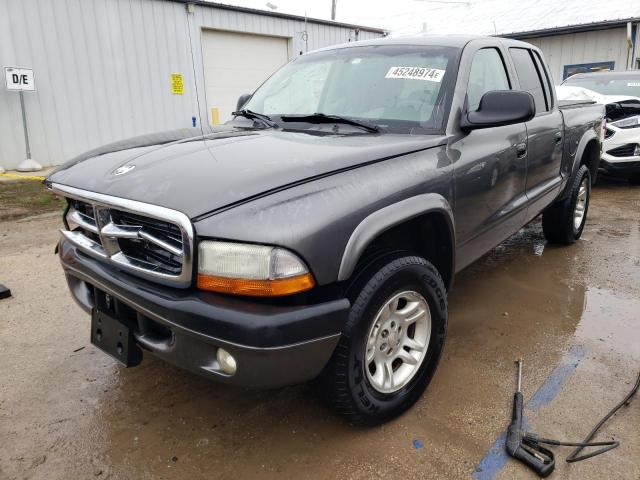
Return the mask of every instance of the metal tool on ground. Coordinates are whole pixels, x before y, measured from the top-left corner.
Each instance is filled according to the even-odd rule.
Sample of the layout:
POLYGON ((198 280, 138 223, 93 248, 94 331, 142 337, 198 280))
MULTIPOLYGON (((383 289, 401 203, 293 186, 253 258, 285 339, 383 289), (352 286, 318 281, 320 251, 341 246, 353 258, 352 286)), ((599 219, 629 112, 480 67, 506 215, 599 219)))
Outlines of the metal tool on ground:
POLYGON ((615 441, 591 442, 591 440, 606 421, 610 418, 623 406, 627 406, 640 387, 640 372, 632 390, 625 398, 602 418, 582 442, 569 442, 543 438, 533 433, 525 431, 523 427, 523 396, 521 391, 522 377, 522 366, 523 362, 520 358, 517 362, 518 366, 518 377, 517 390, 514 395, 512 421, 507 431, 506 448, 508 454, 524 463, 544 478, 551 474, 555 467, 555 460, 553 452, 541 445, 570 446, 578 447, 566 458, 567 463, 572 463, 594 457, 611 450, 619 446, 619 442, 615 441), (583 455, 578 454, 586 447, 603 447, 583 455))
POLYGON ((11 292, 9 288, 1 284, 0 285, 0 299, 8 298, 11 297, 11 292))
POLYGON ((523 396, 521 391, 522 381, 522 360, 518 360, 518 376, 517 389, 514 395, 513 403, 512 420, 507 432, 506 443, 506 449, 508 454, 524 463, 532 469, 542 477, 548 476, 555 469, 555 461, 553 452, 541 446, 536 442, 529 441, 527 437, 531 435, 523 429, 523 396))

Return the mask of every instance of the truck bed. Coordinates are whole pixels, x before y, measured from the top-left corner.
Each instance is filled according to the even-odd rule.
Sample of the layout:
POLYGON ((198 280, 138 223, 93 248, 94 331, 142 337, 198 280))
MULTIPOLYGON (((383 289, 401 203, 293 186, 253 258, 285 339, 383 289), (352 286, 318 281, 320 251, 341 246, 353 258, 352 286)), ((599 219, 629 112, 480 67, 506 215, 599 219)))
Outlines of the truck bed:
POLYGON ((558 107, 561 109, 565 109, 579 107, 597 103, 592 100, 585 100, 569 99, 567 100, 558 100, 558 107))

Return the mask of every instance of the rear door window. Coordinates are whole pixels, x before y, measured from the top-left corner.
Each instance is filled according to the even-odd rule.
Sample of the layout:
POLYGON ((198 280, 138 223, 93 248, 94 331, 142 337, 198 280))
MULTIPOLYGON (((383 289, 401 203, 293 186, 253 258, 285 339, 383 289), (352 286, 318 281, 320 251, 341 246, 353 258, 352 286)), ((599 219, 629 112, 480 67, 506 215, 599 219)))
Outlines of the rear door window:
POLYGON ((510 52, 513 59, 521 90, 529 92, 534 98, 536 109, 536 115, 549 111, 549 103, 543 85, 541 74, 536 66, 530 50, 522 48, 509 48, 510 52))
POLYGON ((510 86, 504 63, 500 54, 496 48, 484 48, 476 52, 471 65, 467 90, 468 110, 473 111, 477 110, 482 96, 485 92, 496 90, 509 90, 510 86))
POLYGON ((550 79, 548 72, 544 67, 544 64, 540 55, 537 51, 532 51, 533 53, 536 65, 537 68, 543 81, 544 91, 547 102, 548 109, 551 110, 553 107, 553 97, 552 93, 553 83, 550 79))

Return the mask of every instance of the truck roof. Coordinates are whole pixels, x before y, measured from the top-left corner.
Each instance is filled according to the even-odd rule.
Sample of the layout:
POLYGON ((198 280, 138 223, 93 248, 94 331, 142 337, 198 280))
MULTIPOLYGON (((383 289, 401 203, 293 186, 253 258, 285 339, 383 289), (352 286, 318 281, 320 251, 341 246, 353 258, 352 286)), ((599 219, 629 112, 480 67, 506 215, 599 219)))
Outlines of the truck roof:
POLYGON ((462 48, 470 41, 484 39, 498 39, 510 46, 526 46, 531 47, 531 45, 525 43, 517 40, 488 36, 464 34, 421 34, 421 35, 386 37, 345 43, 322 48, 312 51, 317 52, 352 47, 375 45, 406 45, 429 46, 438 46, 462 48))

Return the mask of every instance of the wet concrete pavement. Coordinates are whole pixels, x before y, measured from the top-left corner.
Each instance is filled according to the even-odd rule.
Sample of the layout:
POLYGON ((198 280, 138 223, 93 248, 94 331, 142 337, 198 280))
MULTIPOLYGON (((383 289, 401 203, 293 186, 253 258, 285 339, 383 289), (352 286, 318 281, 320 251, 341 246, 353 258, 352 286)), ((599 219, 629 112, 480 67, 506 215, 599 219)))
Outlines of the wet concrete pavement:
MULTIPOLYGON (((308 384, 269 391, 256 391, 217 385, 148 357, 139 368, 125 370, 90 345, 88 317, 70 299, 57 258, 52 254, 58 220, 0 223, 0 282, 11 287, 14 297, 0 303, 0 479, 15 479, 288 478, 537 478, 522 466, 504 457, 498 440, 508 423, 515 380, 514 358, 522 356, 525 362, 524 383, 527 419, 533 430, 546 437, 580 440, 597 420, 629 391, 640 367, 640 188, 607 181, 595 188, 583 239, 571 247, 546 246, 538 220, 459 275, 450 299, 450 329, 443 359, 430 387, 415 407, 397 420, 373 429, 354 428, 327 411, 308 384)), ((621 447, 603 456, 570 466, 563 461, 570 449, 557 449, 556 479, 640 479, 640 397, 605 426, 599 438, 620 440, 621 447)))

